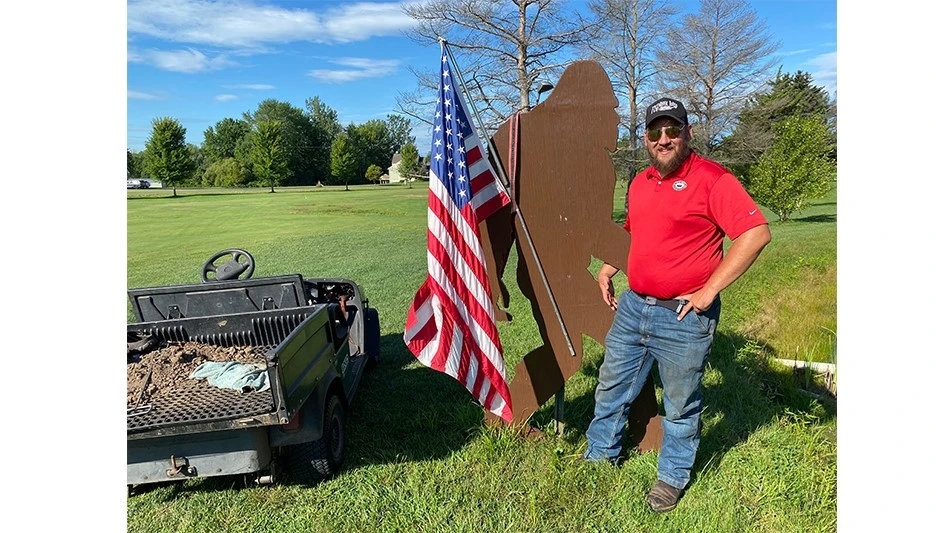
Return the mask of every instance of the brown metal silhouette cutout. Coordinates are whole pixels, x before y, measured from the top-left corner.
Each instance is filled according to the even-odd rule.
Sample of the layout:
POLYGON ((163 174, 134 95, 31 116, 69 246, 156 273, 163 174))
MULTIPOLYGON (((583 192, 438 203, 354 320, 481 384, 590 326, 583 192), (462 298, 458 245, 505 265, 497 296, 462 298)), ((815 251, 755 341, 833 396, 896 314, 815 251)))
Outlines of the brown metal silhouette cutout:
MULTIPOLYGON (((514 378, 509 384, 515 423, 523 423, 563 387, 564 383, 581 368, 584 334, 603 344, 614 314, 601 299, 596 279, 588 270, 592 256, 625 270, 630 241, 629 234, 612 220, 615 174, 608 151, 615 150, 619 119, 614 109, 619 105, 607 75, 598 62, 582 61, 569 65, 547 99, 519 117, 518 135, 511 136, 510 121, 500 126, 492 140, 503 169, 507 169, 512 199, 520 210, 536 254, 523 233, 524 229, 511 209, 502 209, 484 221, 480 227, 494 300, 509 308, 509 295, 501 279, 511 246, 516 239, 518 252, 518 286, 529 300, 544 344, 531 350, 515 368, 514 378), (558 319, 549 295, 550 288, 562 322, 558 319), (537 255, 546 279, 545 283, 535 260, 537 255), (562 323, 575 354, 570 353, 562 323)), ((661 427, 652 378, 647 383, 630 410, 629 429, 631 438, 644 451, 661 447, 661 427)), ((508 317, 500 308, 495 313, 499 321, 508 317)))

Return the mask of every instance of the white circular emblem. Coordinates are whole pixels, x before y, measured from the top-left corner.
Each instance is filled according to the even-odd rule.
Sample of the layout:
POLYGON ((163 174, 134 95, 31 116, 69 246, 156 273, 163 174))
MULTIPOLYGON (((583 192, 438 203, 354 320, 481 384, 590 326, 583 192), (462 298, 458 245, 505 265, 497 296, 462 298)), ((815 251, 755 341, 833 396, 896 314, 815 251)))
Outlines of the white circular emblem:
POLYGON ((683 190, 687 187, 687 183, 683 180, 679 180, 675 182, 674 181, 673 188, 675 191, 679 191, 683 190))

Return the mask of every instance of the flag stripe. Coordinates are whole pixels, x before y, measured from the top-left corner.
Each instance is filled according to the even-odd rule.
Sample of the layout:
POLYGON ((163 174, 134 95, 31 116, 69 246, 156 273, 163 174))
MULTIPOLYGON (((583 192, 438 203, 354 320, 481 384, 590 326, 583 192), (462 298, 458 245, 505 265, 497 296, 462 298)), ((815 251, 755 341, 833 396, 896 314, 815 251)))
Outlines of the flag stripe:
MULTIPOLYGON (((490 378, 493 385, 500 391, 502 385, 506 390, 506 381, 501 372, 490 372, 491 367, 496 364, 488 357, 480 357, 479 360, 483 373, 490 378)), ((426 282, 432 289, 433 294, 437 297, 440 305, 446 307, 450 308, 454 306, 453 300, 448 299, 448 293, 436 283, 434 279, 430 277, 426 282)), ((464 342, 469 344, 469 348, 474 352, 484 352, 478 346, 474 338, 465 335, 464 342)), ((465 323, 460 316, 447 315, 453 328, 459 326, 465 327, 465 323)), ((437 369, 441 369, 434 365, 432 367, 437 369)))
POLYGON ((472 337, 485 353, 500 353, 500 343, 492 318, 479 316, 479 310, 482 306, 459 277, 451 280, 444 274, 445 267, 450 264, 446 256, 439 258, 433 255, 434 262, 430 259, 430 272, 443 273, 440 275, 432 276, 453 304, 457 304, 454 314, 465 323, 475 325, 472 329, 472 337), (472 320, 473 317, 479 317, 478 319, 472 320))

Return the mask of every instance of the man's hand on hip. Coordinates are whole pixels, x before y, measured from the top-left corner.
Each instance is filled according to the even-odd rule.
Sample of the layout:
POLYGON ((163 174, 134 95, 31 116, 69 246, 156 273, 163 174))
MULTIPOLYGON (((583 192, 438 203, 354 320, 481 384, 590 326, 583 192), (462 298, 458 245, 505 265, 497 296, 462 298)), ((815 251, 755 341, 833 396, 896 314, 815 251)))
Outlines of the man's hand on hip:
POLYGON ((615 292, 613 282, 611 278, 618 272, 617 268, 607 264, 604 264, 598 272, 597 279, 603 300, 612 310, 617 310, 617 300, 615 296, 615 292))
POLYGON ((678 317, 678 320, 682 320, 685 315, 691 310, 695 310, 697 313, 706 311, 712 304, 717 294, 709 296, 703 288, 698 291, 680 296, 676 299, 682 300, 686 300, 687 302, 683 307, 678 317))

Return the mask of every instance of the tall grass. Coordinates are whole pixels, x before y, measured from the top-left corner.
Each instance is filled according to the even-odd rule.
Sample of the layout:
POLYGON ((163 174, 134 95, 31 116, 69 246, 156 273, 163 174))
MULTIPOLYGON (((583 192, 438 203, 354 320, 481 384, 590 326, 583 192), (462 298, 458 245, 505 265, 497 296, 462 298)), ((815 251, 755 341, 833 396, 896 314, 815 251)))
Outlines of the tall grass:
MULTIPOLYGON (((836 405, 804 395, 790 370, 771 363, 771 357, 795 354, 798 346, 821 352, 827 330, 835 332, 835 193, 789 223, 772 225, 774 239, 746 276, 723 292, 723 314, 704 381, 703 434, 692 484, 676 511, 663 515, 652 514, 642 499, 656 475, 656 453, 638 454, 634 448, 620 466, 584 464, 576 459, 585 447, 584 433, 594 408, 593 394, 603 351, 599 342, 586 338, 582 369, 565 386, 565 431, 559 436, 551 426, 552 400, 535 414, 532 422, 548 430, 543 439, 527 440, 514 430, 487 428, 483 423, 483 411, 453 379, 419 365, 401 341, 408 305, 426 275, 426 186, 418 183, 411 188, 397 187, 278 189, 274 195, 259 190, 229 195, 180 192, 180 197, 143 197, 128 190, 128 286, 133 287, 198 282, 203 261, 222 248, 243 247, 257 258, 256 276, 292 273, 351 278, 363 286, 366 298, 380 311, 382 363, 366 376, 350 412, 348 458, 339 476, 315 486, 246 487, 235 478, 209 479, 149 488, 127 500, 128 531, 834 531, 836 523, 836 405)), ((515 284, 515 253, 505 276, 511 295, 512 322, 498 324, 509 373, 526 352, 541 344, 530 307, 515 284)), ((623 190, 617 190, 616 214, 621 215, 623 190)))

